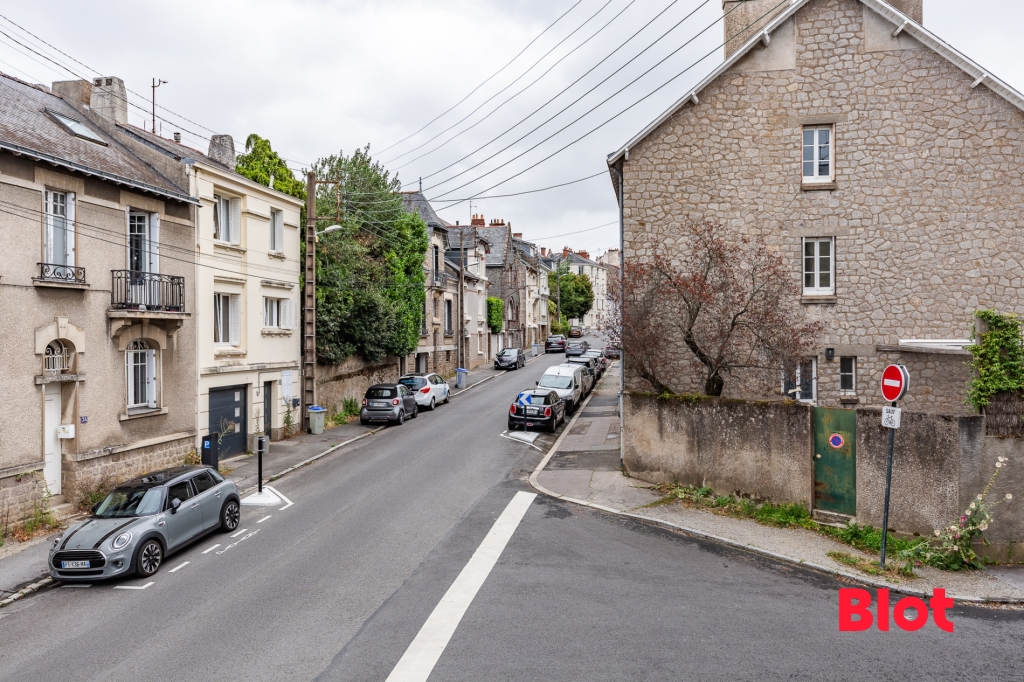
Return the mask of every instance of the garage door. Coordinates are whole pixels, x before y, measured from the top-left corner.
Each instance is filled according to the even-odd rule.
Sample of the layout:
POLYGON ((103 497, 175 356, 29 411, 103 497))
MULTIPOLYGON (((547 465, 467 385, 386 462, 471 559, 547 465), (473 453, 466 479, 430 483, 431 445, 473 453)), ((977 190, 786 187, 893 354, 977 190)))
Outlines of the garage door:
POLYGON ((247 434, 246 385, 226 388, 211 389, 209 395, 209 431, 221 433, 219 455, 221 459, 247 452, 247 434))

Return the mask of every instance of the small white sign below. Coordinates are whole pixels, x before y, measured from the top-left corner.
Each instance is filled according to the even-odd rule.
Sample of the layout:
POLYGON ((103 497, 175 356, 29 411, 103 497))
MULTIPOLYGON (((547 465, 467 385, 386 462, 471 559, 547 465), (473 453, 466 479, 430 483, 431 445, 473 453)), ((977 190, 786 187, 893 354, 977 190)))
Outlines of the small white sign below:
POLYGON ((886 406, 882 408, 882 423, 883 427, 894 429, 900 428, 901 418, 901 409, 896 407, 886 406))
POLYGON ((61 424, 58 428, 58 438, 63 439, 71 439, 75 438, 75 424, 61 424))

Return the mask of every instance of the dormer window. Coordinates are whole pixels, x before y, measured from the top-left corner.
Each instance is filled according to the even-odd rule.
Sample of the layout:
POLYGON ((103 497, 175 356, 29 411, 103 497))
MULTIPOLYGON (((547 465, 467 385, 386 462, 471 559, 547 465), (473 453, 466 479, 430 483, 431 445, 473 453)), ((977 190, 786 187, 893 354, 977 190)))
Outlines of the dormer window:
POLYGON ((105 141, 79 120, 63 114, 47 109, 46 113, 59 124, 69 132, 77 137, 105 146, 107 146, 107 142, 105 141))

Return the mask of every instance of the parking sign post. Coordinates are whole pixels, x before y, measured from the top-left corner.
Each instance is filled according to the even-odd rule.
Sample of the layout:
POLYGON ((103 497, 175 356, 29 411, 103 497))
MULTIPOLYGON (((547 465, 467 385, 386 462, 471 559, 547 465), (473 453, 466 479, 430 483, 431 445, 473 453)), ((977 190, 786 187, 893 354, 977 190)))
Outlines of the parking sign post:
POLYGON ((887 542, 889 508, 895 432, 900 426, 900 411, 897 405, 898 400, 904 396, 909 386, 909 374, 903 365, 890 365, 883 371, 881 383, 881 391, 884 399, 891 402, 891 407, 883 408, 882 425, 889 429, 887 467, 886 474, 880 559, 880 565, 884 571, 885 566, 887 542))

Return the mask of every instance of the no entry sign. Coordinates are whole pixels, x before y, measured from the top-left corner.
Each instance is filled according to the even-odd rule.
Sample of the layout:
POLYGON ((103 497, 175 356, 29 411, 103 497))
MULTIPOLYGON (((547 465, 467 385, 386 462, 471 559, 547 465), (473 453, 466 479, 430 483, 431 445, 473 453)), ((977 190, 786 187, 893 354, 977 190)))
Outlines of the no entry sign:
POLYGON ((886 401, 893 402, 900 400, 905 394, 909 386, 909 374, 904 366, 896 365, 888 365, 883 372, 881 380, 881 393, 886 401))

